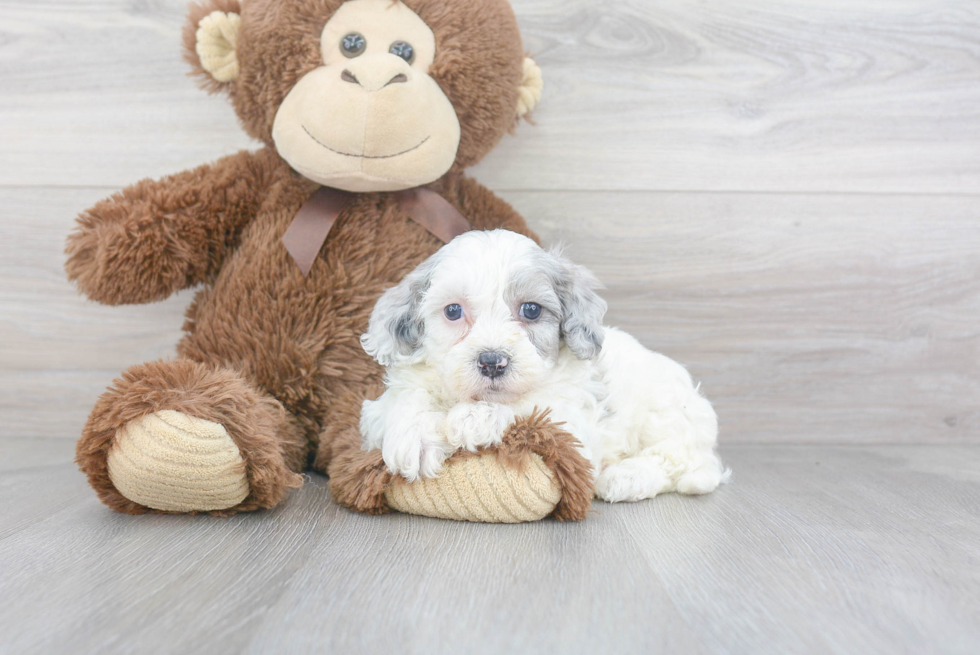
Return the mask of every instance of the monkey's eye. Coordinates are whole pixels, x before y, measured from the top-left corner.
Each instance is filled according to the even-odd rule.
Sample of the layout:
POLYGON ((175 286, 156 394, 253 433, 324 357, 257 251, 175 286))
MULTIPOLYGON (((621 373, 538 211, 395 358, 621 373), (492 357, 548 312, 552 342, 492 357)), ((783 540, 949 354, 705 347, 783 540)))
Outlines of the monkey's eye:
POLYGON ((414 48, 409 43, 402 41, 395 41, 390 47, 389 52, 403 59, 408 63, 412 63, 414 59, 414 48))
POLYGON ((529 302, 521 304, 520 315, 527 320, 532 321, 536 320, 540 317, 542 309, 537 303, 529 302))
POLYGON ((360 33, 350 33, 341 40, 340 48, 343 55, 348 58, 353 58, 358 56, 363 53, 366 47, 366 40, 360 33))
POLYGON ((462 316, 463 312, 461 305, 457 304, 451 304, 445 307, 444 312, 447 319, 451 321, 455 321, 459 320, 462 316))

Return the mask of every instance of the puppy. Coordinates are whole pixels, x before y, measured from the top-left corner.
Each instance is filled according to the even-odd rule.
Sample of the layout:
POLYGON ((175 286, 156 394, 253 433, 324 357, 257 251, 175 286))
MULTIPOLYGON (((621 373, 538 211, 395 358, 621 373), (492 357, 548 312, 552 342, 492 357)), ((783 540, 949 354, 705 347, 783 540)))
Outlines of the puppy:
POLYGON ((498 443, 515 418, 531 414, 535 408, 550 408, 552 418, 580 441, 580 451, 593 465, 596 496, 608 501, 636 501, 674 490, 686 494, 708 494, 729 476, 715 452, 718 420, 709 402, 699 392, 685 368, 662 355, 647 350, 628 334, 601 324, 607 305, 595 291, 601 285, 588 270, 541 248, 530 239, 506 230, 464 233, 436 253, 378 300, 361 341, 366 352, 387 369, 386 390, 379 399, 363 403, 360 427, 365 449, 380 449, 388 470, 409 480, 439 475, 444 460, 459 448, 475 451, 498 443))

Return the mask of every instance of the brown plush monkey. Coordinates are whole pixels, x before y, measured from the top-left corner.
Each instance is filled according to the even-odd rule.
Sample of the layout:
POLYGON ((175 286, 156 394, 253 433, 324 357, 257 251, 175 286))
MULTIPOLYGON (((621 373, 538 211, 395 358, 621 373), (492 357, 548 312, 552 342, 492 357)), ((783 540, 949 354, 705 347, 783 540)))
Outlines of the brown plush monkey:
POLYGON ((77 461, 102 500, 117 512, 209 512, 224 514, 274 507, 300 482, 307 466, 329 475, 333 497, 343 505, 372 514, 393 508, 436 516, 493 521, 584 518, 591 499, 591 472, 568 435, 542 415, 518 422, 496 450, 450 458, 442 477, 409 484, 388 474, 378 451, 362 452, 358 425, 361 402, 382 392, 382 372, 358 345, 376 298, 443 244, 437 236, 457 210, 474 229, 507 228, 530 235, 524 220, 508 205, 461 172, 487 154, 540 97, 540 71, 524 54, 515 18, 507 0, 301 0, 208 0, 192 7, 184 38, 187 58, 210 91, 227 92, 246 131, 265 145, 159 181, 140 181, 83 213, 68 241, 67 274, 89 298, 106 304, 151 303, 187 287, 202 286, 188 312, 177 359, 137 365, 127 370, 97 402, 77 446, 77 461))

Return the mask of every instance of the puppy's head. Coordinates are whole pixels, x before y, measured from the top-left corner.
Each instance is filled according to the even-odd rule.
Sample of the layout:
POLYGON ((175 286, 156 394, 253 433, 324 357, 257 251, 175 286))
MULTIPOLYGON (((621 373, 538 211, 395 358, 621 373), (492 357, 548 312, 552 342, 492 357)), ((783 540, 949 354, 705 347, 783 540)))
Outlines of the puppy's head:
POLYGON ((382 365, 393 368, 425 361, 440 374, 453 401, 480 400, 511 402, 536 386, 553 366, 564 348, 582 360, 596 357, 602 345, 602 319, 607 305, 594 290, 601 285, 586 268, 573 264, 558 253, 544 251, 529 238, 502 229, 490 232, 469 232, 453 240, 380 298, 371 316, 368 332, 361 339, 364 349, 382 365))

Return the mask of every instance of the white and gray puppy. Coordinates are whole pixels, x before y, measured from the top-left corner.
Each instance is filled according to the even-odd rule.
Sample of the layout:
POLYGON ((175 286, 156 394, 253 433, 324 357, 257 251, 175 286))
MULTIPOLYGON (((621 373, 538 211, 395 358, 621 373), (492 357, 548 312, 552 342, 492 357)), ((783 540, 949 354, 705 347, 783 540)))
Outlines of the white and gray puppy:
POLYGON ((498 443, 515 418, 530 415, 535 408, 550 408, 551 417, 581 442, 580 452, 593 463, 597 496, 608 501, 635 501, 671 491, 697 495, 714 490, 728 475, 715 452, 718 420, 709 402, 699 393, 687 371, 671 359, 643 348, 632 336, 601 324, 607 305, 597 293, 598 280, 587 270, 513 232, 498 230, 490 232, 471 231, 453 240, 380 298, 361 341, 366 352, 387 368, 386 390, 378 400, 363 402, 361 425, 364 449, 380 449, 389 470, 410 480, 438 475, 445 459, 460 447, 472 451, 498 443))

